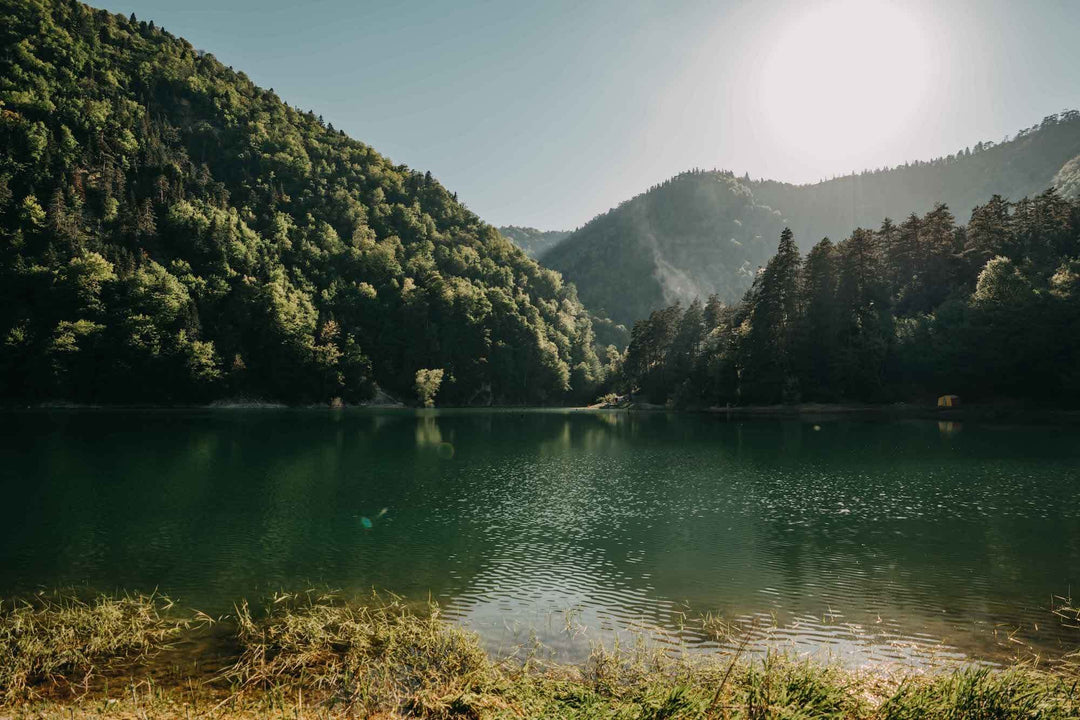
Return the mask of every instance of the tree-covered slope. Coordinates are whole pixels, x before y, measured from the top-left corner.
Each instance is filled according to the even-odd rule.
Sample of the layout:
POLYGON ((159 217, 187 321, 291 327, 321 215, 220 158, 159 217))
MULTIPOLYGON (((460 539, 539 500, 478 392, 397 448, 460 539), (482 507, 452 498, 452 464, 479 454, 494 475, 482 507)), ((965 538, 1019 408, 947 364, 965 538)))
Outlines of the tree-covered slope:
POLYGON ((814 184, 800 186, 770 181, 752 182, 751 187, 759 201, 782 210, 791 220, 793 233, 810 245, 823 237, 842 238, 858 227, 874 227, 884 216, 899 220, 913 213, 923 214, 942 202, 960 217, 967 217, 973 209, 997 194, 1012 200, 1037 195, 1054 184, 1055 178, 1069 160, 1080 154, 1080 112, 1071 111, 1045 118, 1039 125, 1019 131, 1013 139, 998 143, 980 143, 950 156, 888 169, 849 175, 814 184))
POLYGON ((0 396, 107 401, 192 401, 237 396, 293 401, 362 400, 376 383, 405 398, 430 395, 439 374, 419 370, 444 370, 437 397, 442 403, 549 402, 588 396, 603 372, 592 348, 593 328, 572 290, 476 217, 430 176, 396 164, 251 82, 247 77, 146 21, 118 16, 68 0, 0 0, 0 396))
POLYGON ((805 249, 823 237, 844 238, 858 227, 873 227, 884 217, 898 219, 928 211, 941 201, 963 218, 997 193, 1009 199, 1036 195, 1055 183, 1063 185, 1064 195, 1079 180, 1074 159, 1080 152, 1080 113, 1073 111, 1050 117, 1005 143, 984 143, 945 158, 848 176, 810 185, 741 179, 728 172, 696 172, 681 174, 589 222, 539 259, 575 284, 587 307, 628 325, 669 304, 715 293, 724 301, 736 301, 749 286, 757 270, 769 257, 771 243, 783 226, 790 226, 805 249))
POLYGON ((509 239, 516 245, 525 251, 529 257, 535 258, 556 245, 570 235, 570 231, 543 231, 532 227, 516 226, 501 226, 497 229, 503 236, 509 239))
POLYGON ((730 300, 736 299, 752 280, 755 270, 770 256, 772 240, 784 226, 781 214, 756 202, 747 185, 729 173, 696 171, 681 174, 589 222, 540 258, 546 266, 560 271, 568 281, 576 284, 583 302, 593 311, 605 313, 615 321, 629 326, 652 310, 674 302, 714 294, 730 300))
POLYGON ((1064 197, 1071 198, 1080 198, 1080 155, 1077 155, 1065 164, 1057 174, 1053 180, 1053 184, 1064 197))

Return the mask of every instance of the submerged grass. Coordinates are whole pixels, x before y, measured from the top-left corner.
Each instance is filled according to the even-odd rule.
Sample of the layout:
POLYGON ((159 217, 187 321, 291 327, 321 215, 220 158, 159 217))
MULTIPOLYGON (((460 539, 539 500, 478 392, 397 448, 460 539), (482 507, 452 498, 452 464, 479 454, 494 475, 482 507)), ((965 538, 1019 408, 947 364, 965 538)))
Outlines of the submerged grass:
POLYGON ((1080 692, 1074 667, 1062 664, 1053 673, 1023 665, 1001 670, 966 668, 924 674, 875 668, 855 670, 775 652, 747 657, 744 642, 733 651, 706 657, 651 645, 643 639, 629 645, 595 646, 587 661, 577 665, 546 664, 534 655, 497 660, 486 655, 475 635, 440 619, 437 607, 415 608, 394 597, 373 596, 359 603, 316 592, 276 596, 255 611, 242 602, 228 621, 233 658, 226 671, 191 676, 166 688, 149 679, 153 658, 186 624, 169 617, 167 600, 151 597, 100 598, 90 603, 58 598, 7 605, 0 619, 4 669, 0 669, 0 717, 220 718, 525 718, 634 719, 835 718, 897 720, 912 718, 1080 718, 1080 692), (53 686, 74 687, 86 673, 106 673, 119 664, 126 674, 108 689, 63 695, 46 691, 53 686))
POLYGON ((169 617, 168 612, 173 606, 169 599, 159 595, 101 596, 85 601, 70 593, 55 592, 50 594, 41 593, 30 598, 3 603, 0 607, 0 704, 10 704, 23 700, 38 698, 52 690, 75 689, 79 684, 86 692, 95 673, 124 662, 146 657, 161 650, 188 625, 187 621, 169 617))

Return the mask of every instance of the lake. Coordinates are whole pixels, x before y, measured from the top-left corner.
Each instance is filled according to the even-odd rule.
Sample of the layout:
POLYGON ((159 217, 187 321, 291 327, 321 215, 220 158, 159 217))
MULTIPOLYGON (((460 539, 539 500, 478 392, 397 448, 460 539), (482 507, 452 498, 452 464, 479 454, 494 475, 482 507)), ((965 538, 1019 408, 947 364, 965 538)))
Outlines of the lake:
POLYGON ((759 640, 852 662, 950 659, 997 661, 1029 650, 1052 656, 1080 648, 1080 630, 1065 627, 1052 612, 1056 595, 1080 594, 1080 431, 1077 427, 941 423, 923 420, 733 420, 714 415, 565 411, 256 410, 46 410, 0 413, 0 596, 71 584, 95 590, 158 588, 188 607, 224 614, 240 597, 256 600, 281 589, 329 586, 352 594, 381 588, 418 600, 437 598, 447 616, 478 631, 491 651, 503 652, 534 637, 565 659, 578 659, 594 640, 635 631, 708 647, 712 641, 685 621, 709 612, 752 631, 759 640))

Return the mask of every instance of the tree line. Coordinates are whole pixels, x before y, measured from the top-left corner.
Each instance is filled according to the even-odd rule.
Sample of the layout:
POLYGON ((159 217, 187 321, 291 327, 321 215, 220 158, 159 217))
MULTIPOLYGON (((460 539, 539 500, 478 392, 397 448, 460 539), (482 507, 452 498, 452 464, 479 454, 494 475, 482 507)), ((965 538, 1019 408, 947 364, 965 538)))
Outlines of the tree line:
POLYGON ((924 400, 952 392, 977 401, 1009 399, 1072 404, 1080 399, 1080 201, 1065 199, 1053 189, 1013 203, 997 195, 973 211, 967 226, 958 225, 947 206, 939 204, 923 216, 913 214, 898 224, 886 218, 877 230, 858 229, 840 243, 823 238, 803 258, 789 229, 782 232, 776 254, 759 270, 742 301, 728 306, 715 296, 658 310, 633 327, 618 386, 650 402, 690 407, 809 402, 876 402, 924 400))

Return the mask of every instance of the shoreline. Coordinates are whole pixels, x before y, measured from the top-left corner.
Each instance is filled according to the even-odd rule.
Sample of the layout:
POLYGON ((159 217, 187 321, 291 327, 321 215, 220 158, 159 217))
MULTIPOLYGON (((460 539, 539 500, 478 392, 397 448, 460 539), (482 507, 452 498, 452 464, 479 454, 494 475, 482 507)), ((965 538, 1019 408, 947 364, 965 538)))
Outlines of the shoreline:
POLYGON ((810 403, 793 406, 751 406, 728 408, 709 408, 706 412, 751 417, 777 417, 792 416, 810 419, 844 416, 853 417, 867 417, 929 419, 948 421, 979 420, 983 421, 1002 420, 1019 420, 1057 422, 1080 422, 1080 411, 1063 409, 1059 407, 1006 404, 975 404, 961 407, 939 408, 935 406, 904 403, 884 405, 828 404, 810 403))
POLYGON ((1008 402, 963 405, 959 407, 941 408, 928 404, 906 403, 873 404, 867 403, 813 403, 682 408, 638 402, 600 403, 581 406, 518 406, 512 405, 416 407, 400 403, 381 402, 346 405, 325 403, 293 405, 269 401, 236 399, 216 401, 206 404, 78 403, 63 401, 51 401, 32 403, 0 402, 0 412, 55 411, 145 411, 149 412, 192 411, 310 411, 392 410, 406 412, 472 411, 479 412, 611 412, 722 416, 734 419, 798 419, 806 422, 843 419, 874 420, 916 419, 949 422, 975 421, 980 422, 1002 422, 1080 424, 1080 409, 1066 409, 1059 406, 1008 402))
POLYGON ((789 419, 796 418, 806 421, 850 418, 859 419, 918 419, 948 421, 1003 421, 1080 423, 1080 410, 1066 409, 1059 406, 1012 403, 993 403, 965 405, 960 407, 942 408, 929 404, 905 403, 872 404, 868 403, 812 403, 691 408, 672 408, 665 406, 635 402, 618 404, 596 404, 583 409, 620 411, 642 413, 663 413, 720 415, 741 419, 789 419))
MULTIPOLYGON (((170 599, 157 595, 100 596, 85 600, 55 592, 0 604, 0 718, 93 716, 123 718, 210 717, 229 719, 265 717, 490 718, 631 718, 807 717, 852 719, 929 717, 1076 717, 1080 712, 1080 653, 1056 664, 1035 659, 998 669, 969 664, 922 671, 879 665, 853 669, 779 650, 752 658, 744 642, 702 657, 643 643, 595 647, 586 661, 572 664, 545 662, 540 646, 521 646, 502 658, 488 655, 472 632, 443 620, 436 605, 420 607, 389 595, 348 602, 326 592, 275 595, 254 611, 242 600, 231 615, 215 619, 194 611, 179 611, 170 599)), ((738 641, 742 629, 716 622, 717 639, 738 641)))

